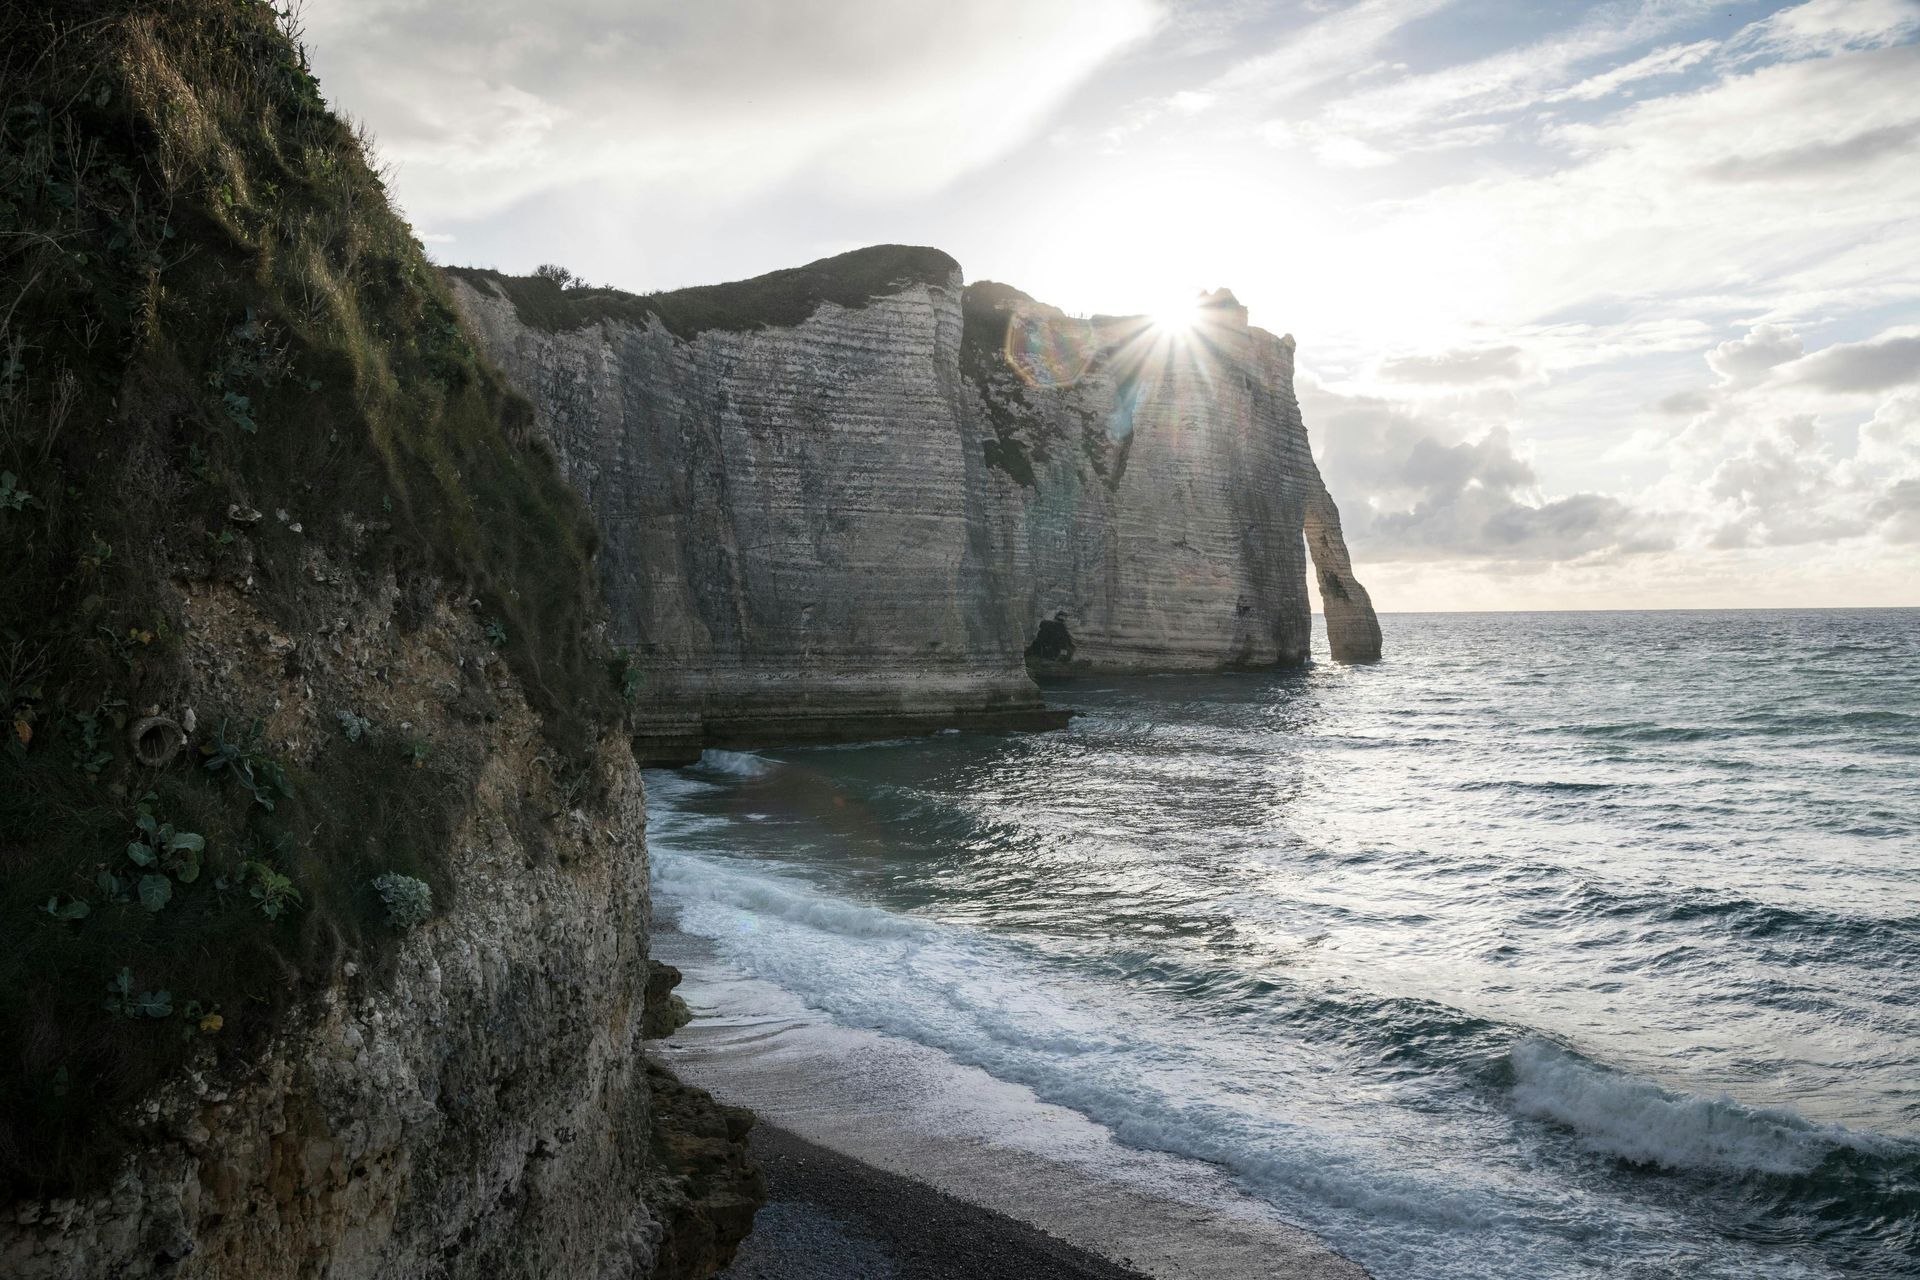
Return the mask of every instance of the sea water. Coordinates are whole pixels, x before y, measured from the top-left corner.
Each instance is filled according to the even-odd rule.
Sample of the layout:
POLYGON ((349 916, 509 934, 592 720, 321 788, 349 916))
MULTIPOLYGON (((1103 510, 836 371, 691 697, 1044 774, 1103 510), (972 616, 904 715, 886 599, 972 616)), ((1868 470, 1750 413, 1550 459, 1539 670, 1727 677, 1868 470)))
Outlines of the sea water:
POLYGON ((1048 687, 1049 701, 1080 710, 1069 731, 1037 735, 953 735, 834 748, 710 754, 691 769, 648 774, 658 911, 733 974, 782 988, 820 1021, 914 1042, 1082 1115, 1130 1149, 1198 1163, 1383 1277, 1803 1277, 1920 1275, 1920 610, 1388 615, 1386 662, 1262 674, 1070 681, 1048 687))

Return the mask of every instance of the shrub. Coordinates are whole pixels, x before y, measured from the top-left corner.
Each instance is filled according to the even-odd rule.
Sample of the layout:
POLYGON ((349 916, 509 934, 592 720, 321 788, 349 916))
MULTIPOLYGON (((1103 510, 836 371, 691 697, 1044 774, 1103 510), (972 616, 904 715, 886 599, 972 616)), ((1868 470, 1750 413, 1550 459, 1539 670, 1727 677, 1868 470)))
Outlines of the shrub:
POLYGON ((424 922, 432 912, 432 896, 430 886, 422 880, 398 873, 389 872, 373 879, 372 886, 386 906, 388 924, 397 929, 406 930, 424 922))

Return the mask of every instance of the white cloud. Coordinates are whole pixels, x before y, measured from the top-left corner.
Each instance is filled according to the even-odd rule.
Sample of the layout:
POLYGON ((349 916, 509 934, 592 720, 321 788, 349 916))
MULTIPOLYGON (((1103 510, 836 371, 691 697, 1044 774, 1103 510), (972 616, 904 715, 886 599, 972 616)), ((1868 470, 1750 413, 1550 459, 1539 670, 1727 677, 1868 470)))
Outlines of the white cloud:
MULTIPOLYGON (((1644 0, 1595 6, 1581 25, 1526 46, 1504 49, 1479 59, 1393 80, 1328 103, 1323 110, 1327 126, 1369 137, 1376 135, 1419 135, 1461 120, 1521 111, 1551 101, 1560 93, 1594 81, 1582 79, 1580 69, 1594 61, 1632 49, 1677 29, 1715 7, 1706 0, 1644 0)), ((1634 73, 1636 77, 1656 73, 1649 70, 1634 73)))
POLYGON ((533 9, 505 0, 462 5, 456 17, 426 0, 345 0, 308 10, 308 33, 326 90, 373 126, 385 157, 395 162, 408 211, 428 221, 476 216, 536 192, 595 182, 680 189, 688 200, 735 199, 799 176, 846 191, 904 195, 935 189, 1031 136, 1054 107, 1098 65, 1151 30, 1160 15, 1155 0, 851 0, 829 6, 800 6, 777 0, 717 0, 694 6, 659 0, 551 0, 533 9))
POLYGON ((1503 381, 1509 383, 1528 377, 1528 364, 1519 345, 1504 345, 1491 347, 1456 349, 1432 355, 1404 355, 1388 357, 1380 362, 1379 375, 1387 380, 1432 385, 1456 385, 1503 381))
POLYGON ((1897 327, 1860 342, 1835 343, 1804 355, 1800 335, 1776 325, 1764 325, 1706 352, 1706 362, 1719 378, 1716 385, 1680 396, 1695 415, 1667 448, 1671 476, 1665 496, 1695 513, 1694 538, 1709 548, 1780 547, 1878 537, 1885 543, 1911 541, 1915 512, 1910 500, 1920 485, 1920 327, 1897 327), (1875 408, 1865 421, 1854 408, 1865 396, 1875 408))
POLYGON ((1279 44, 1264 53, 1235 65, 1210 87, 1216 94, 1250 97, 1258 101, 1277 101, 1300 96, 1327 83, 1341 81, 1379 67, 1377 50, 1407 25, 1445 7, 1451 0, 1360 0, 1288 34, 1279 44))
POLYGON ((1831 346, 1800 362, 1795 371, 1797 378, 1824 390, 1844 392, 1872 392, 1903 385, 1920 384, 1920 334, 1902 332, 1883 336, 1871 341, 1831 346))
POLYGON ((1746 57, 1801 58, 1828 55, 1849 49, 1887 45, 1920 34, 1920 4, 1912 0, 1813 0, 1778 12, 1742 32, 1736 44, 1746 57))
POLYGON ((1681 73, 1706 60, 1720 46, 1716 40, 1705 40, 1659 49, 1623 65, 1589 77, 1561 92, 1547 96, 1546 101, 1596 101, 1612 95, 1627 87, 1647 80, 1681 73))
POLYGON ((1721 343, 1706 356, 1707 365, 1726 382, 1737 385, 1748 385, 1761 379, 1773 367, 1798 358, 1805 352, 1802 340, 1790 327, 1776 324, 1761 324, 1744 336, 1721 343))
POLYGON ((1367 562, 1470 560, 1507 564, 1615 557, 1664 549, 1670 545, 1657 520, 1610 496, 1589 491, 1551 498, 1541 492, 1533 467, 1516 449, 1508 430, 1498 425, 1467 435, 1441 410, 1420 410, 1390 399, 1339 394, 1304 379, 1300 388, 1302 410, 1321 449, 1320 467, 1329 487, 1338 496, 1350 545, 1367 562))

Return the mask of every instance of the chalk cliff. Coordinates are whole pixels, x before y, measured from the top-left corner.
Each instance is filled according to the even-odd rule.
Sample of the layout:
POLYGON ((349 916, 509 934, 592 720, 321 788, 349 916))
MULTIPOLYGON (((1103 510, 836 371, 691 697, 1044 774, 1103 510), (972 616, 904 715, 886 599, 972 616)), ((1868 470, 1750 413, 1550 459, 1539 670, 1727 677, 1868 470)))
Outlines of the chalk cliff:
POLYGON ((1334 658, 1343 662, 1378 659, 1381 639, 1369 599, 1352 574, 1332 500, 1321 481, 1293 391, 1294 340, 1248 326, 1245 309, 1225 290, 1197 300, 1192 315, 1170 324, 1141 317, 1074 318, 1006 286, 985 282, 966 289, 963 366, 970 392, 964 411, 995 473, 988 531, 1003 593, 1035 670, 1166 671, 1300 664, 1308 658, 1311 620, 1301 530, 1318 573, 1334 658))
POLYGON ((878 250, 840 269, 803 269, 745 285, 686 291, 641 312, 621 298, 593 298, 555 316, 516 306, 512 293, 565 306, 557 288, 543 280, 511 282, 478 273, 455 273, 452 282, 464 314, 507 375, 536 403, 539 424, 605 534, 601 563, 615 643, 631 647, 641 678, 635 731, 665 754, 697 753, 700 744, 925 729, 953 723, 993 727, 1051 724, 994 600, 982 588, 990 483, 961 413, 959 273, 950 259, 926 251, 878 250), (741 310, 771 307, 794 322, 756 330, 736 327, 741 310), (598 303, 612 306, 597 323, 570 324, 598 303))
POLYGON ((1078 320, 991 282, 964 288, 958 263, 936 250, 884 245, 738 283, 642 297, 459 268, 448 273, 456 302, 495 362, 535 405, 537 423, 606 535, 602 562, 616 643, 630 647, 643 682, 636 728, 647 758, 683 758, 703 744, 909 731, 943 725, 1049 725, 1032 672, 1206 670, 1298 663, 1308 658, 1307 529, 1340 660, 1378 657, 1378 623, 1351 569, 1292 394, 1293 342, 1252 328, 1228 294, 1210 300, 1190 335, 1173 336, 1138 318, 1078 320))

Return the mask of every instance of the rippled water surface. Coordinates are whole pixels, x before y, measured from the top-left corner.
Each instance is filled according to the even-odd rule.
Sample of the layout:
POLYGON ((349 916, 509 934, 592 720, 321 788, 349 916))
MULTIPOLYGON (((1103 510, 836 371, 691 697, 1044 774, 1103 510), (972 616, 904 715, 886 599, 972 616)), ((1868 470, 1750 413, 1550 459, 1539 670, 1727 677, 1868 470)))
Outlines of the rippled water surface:
POLYGON ((853 747, 708 756, 696 769, 649 775, 661 909, 741 971, 784 985, 830 1019, 915 1040, 1086 1114, 1129 1144, 1205 1161, 1384 1277, 1920 1275, 1920 610, 1388 616, 1388 662, 1280 674, 1071 682, 1048 695, 1083 712, 1067 733, 1017 737, 958 735, 853 747))

